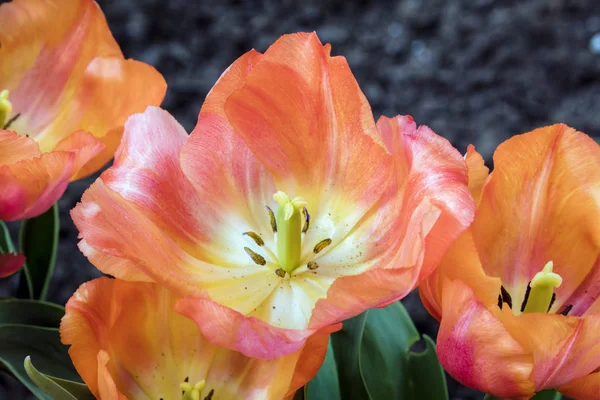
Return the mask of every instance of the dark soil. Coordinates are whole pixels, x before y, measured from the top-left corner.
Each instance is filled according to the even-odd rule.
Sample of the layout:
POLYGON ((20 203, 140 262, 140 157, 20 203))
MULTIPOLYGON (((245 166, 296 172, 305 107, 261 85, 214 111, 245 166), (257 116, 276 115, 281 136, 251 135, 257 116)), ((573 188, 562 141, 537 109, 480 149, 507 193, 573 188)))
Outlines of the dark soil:
MULTIPOLYGON (((316 30, 322 41, 333 44, 333 54, 346 56, 377 117, 381 115, 411 114, 419 124, 426 124, 451 141, 463 153, 472 142, 489 162, 497 145, 510 136, 556 122, 564 122, 597 138, 600 133, 600 4, 597 0, 410 0, 393 2, 375 1, 321 1, 265 0, 261 1, 101 0, 100 4, 126 56, 150 63, 163 73, 170 87, 164 105, 189 131, 193 128, 204 97, 226 67, 242 54, 252 48, 263 51, 283 33, 316 30)), ((76 248, 77 233, 67 215, 93 178, 71 184, 60 204, 62 217, 61 240, 56 274, 50 294, 51 300, 64 304, 80 283, 99 275, 76 248)), ((417 294, 412 294, 404 302, 421 331, 435 337, 437 326, 420 305, 417 294)), ((451 399, 480 399, 482 395, 450 382, 451 399)), ((0 380, 6 389, 0 399, 19 399, 24 396, 8 381, 0 380)), ((9 289, 5 280, 2 294, 9 289)))

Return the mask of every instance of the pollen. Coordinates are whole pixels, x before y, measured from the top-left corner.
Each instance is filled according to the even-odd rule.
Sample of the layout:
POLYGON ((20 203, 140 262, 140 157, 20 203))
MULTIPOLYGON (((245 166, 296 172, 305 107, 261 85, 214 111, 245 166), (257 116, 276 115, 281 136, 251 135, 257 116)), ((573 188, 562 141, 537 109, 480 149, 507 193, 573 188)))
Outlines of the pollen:
POLYGON ((328 238, 321 241, 314 246, 313 252, 316 254, 317 254, 332 243, 332 240, 328 238))
POLYGON ((264 257, 261 255, 255 252, 251 249, 248 247, 244 247, 244 249, 249 256, 251 257, 252 261, 259 265, 263 266, 266 265, 266 261, 264 257))
POLYGON ((263 240, 259 235, 254 232, 248 231, 250 232, 245 232, 242 234, 248 236, 253 239, 255 243, 259 246, 263 246, 265 244, 263 240))
POLYGON ((318 269, 319 265, 314 261, 310 261, 309 263, 308 261, 307 268, 310 270, 314 270, 318 269))

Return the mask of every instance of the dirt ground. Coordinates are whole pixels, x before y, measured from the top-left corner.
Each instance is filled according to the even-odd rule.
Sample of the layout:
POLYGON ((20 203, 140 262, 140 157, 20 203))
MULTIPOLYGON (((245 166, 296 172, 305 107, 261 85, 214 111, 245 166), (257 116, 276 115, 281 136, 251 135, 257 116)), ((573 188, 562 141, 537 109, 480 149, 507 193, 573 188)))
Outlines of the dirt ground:
MULTIPOLYGON (((598 139, 600 132, 600 2, 596 0, 529 0, 525 1, 489 0, 322 1, 265 0, 261 1, 101 0, 100 4, 126 56, 152 64, 164 75, 169 85, 167 97, 163 105, 190 131, 193 127, 205 96, 225 68, 243 53, 252 48, 262 51, 283 33, 315 30, 323 41, 333 44, 332 54, 345 56, 372 106, 374 115, 411 114, 419 124, 425 124, 449 140, 463 153, 472 142, 489 162, 495 147, 508 137, 556 122, 564 122, 598 139)), ((80 283, 99 275, 76 248, 77 234, 67 214, 92 181, 93 177, 71 185, 60 203, 62 222, 57 271, 50 293, 51 300, 64 304, 80 283)), ((414 293, 404 301, 421 332, 434 336, 438 325, 422 308, 414 293)), ((481 399, 482 395, 450 381, 450 399, 481 399)), ((16 386, 0 377, 0 399, 23 399, 16 386)), ((0 293, 6 293, 11 282, 3 282, 0 293)))

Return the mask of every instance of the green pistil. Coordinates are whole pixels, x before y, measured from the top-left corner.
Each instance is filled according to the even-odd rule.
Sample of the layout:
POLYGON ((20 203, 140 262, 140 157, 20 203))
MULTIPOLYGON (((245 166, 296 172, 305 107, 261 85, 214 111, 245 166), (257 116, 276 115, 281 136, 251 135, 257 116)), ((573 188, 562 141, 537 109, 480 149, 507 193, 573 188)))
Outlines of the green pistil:
POLYGON ((200 400, 200 395, 201 397, 202 392, 206 385, 206 380, 202 380, 193 385, 188 382, 184 382, 179 385, 182 391, 182 400, 200 400))
POLYGON ((301 256, 302 242, 302 233, 303 217, 302 210, 306 207, 307 203, 302 197, 295 197, 290 200, 289 196, 283 192, 279 191, 272 196, 278 202, 279 206, 275 216, 277 227, 277 255, 280 265, 286 272, 290 273, 299 266, 301 256))
POLYGON ((545 265, 543 269, 534 276, 530 283, 530 290, 526 305, 524 309, 524 313, 530 313, 539 312, 546 313, 551 303, 555 288, 559 288, 562 283, 562 277, 558 274, 553 272, 553 262, 551 261, 545 265))
POLYGON ((2 90, 0 93, 0 130, 4 127, 7 121, 8 117, 12 111, 12 103, 8 100, 9 90, 2 90))

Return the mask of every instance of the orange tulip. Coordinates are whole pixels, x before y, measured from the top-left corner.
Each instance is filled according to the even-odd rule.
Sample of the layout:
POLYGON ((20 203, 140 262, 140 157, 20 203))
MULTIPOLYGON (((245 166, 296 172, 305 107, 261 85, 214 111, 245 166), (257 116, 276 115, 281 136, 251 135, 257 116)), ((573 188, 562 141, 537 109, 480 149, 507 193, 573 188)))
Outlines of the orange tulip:
POLYGON ((169 114, 154 107, 130 118, 125 127, 124 140, 113 165, 92 185, 72 214, 81 236, 80 248, 97 268, 120 279, 159 282, 182 297, 176 310, 196 321, 205 336, 212 342, 256 358, 274 358, 297 351, 311 334, 339 329, 337 323, 371 307, 384 306, 405 296, 435 267, 450 244, 471 222, 474 206, 468 192, 465 161, 448 142, 426 127, 417 127, 411 117, 381 118, 376 126, 368 104, 343 57, 330 57, 330 45, 323 46, 315 34, 284 35, 263 54, 252 51, 239 58, 221 77, 206 99, 191 137, 169 114))
POLYGON ((16 220, 34 217, 46 211, 63 193, 69 181, 83 177, 94 172, 111 159, 119 143, 124 123, 130 114, 144 110, 147 105, 160 105, 165 93, 166 85, 161 75, 151 66, 132 60, 125 60, 109 29, 98 5, 91 0, 16 0, 0 5, 0 220, 16 220))
POLYGON ((191 400, 196 399, 282 399, 303 385, 316 374, 324 358, 329 335, 316 335, 299 351, 278 359, 264 360, 248 358, 237 352, 217 347, 204 338, 195 323, 172 310, 178 299, 165 288, 153 283, 127 282, 104 277, 83 284, 69 301, 60 328, 62 342, 70 346, 69 353, 77 370, 94 395, 100 400, 175 399, 191 400))
POLYGON ((600 399, 600 206, 600 148, 591 138, 564 125, 555 125, 511 138, 499 146, 494 155, 494 171, 489 175, 481 157, 471 146, 466 156, 469 167, 469 186, 478 203, 473 225, 453 245, 435 273, 421 285, 420 292, 425 306, 441 323, 438 338, 438 356, 446 370, 463 384, 500 397, 511 398, 528 398, 538 391, 553 388, 577 399, 600 399))

